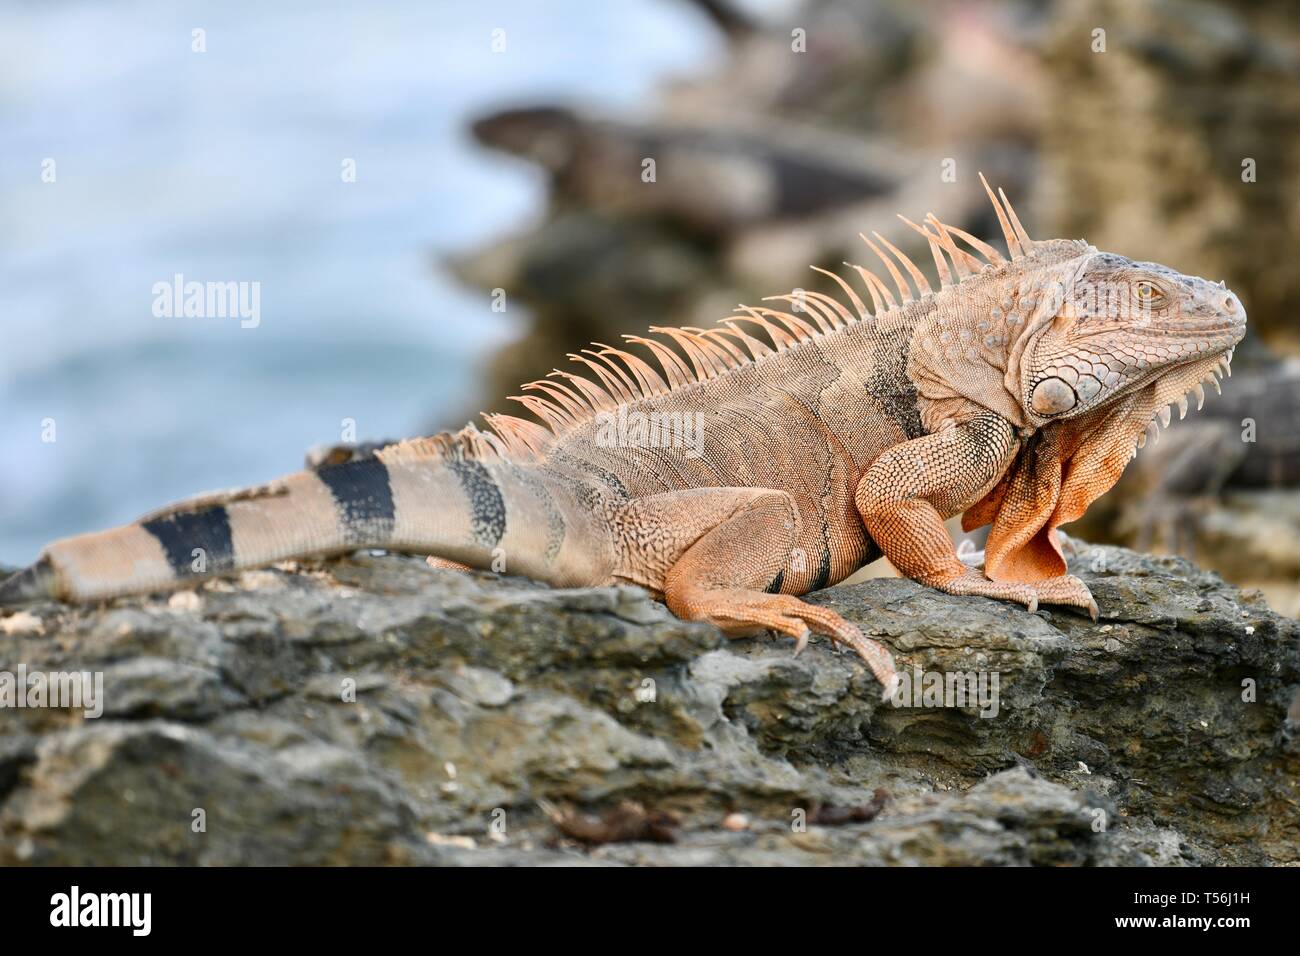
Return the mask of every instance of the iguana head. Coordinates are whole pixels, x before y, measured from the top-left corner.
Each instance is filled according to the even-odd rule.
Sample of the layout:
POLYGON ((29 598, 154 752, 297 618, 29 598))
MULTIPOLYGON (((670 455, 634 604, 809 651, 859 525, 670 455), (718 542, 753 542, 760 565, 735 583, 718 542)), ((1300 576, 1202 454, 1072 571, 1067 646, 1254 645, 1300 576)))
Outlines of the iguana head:
POLYGON ((1184 394, 1228 367, 1232 350, 1245 334, 1246 313, 1238 297, 1222 283, 1182 274, 1160 264, 1136 261, 1110 253, 1089 251, 1070 261, 1064 283, 1053 280, 1039 292, 1043 303, 1017 343, 1007 370, 1006 386, 1016 394, 1029 423, 1041 428, 1052 422, 1078 418, 1119 399, 1159 384, 1152 392, 1180 402, 1180 412, 1186 413, 1184 394))
POLYGON ((947 258, 958 276, 956 284, 948 283, 918 326, 908 361, 909 378, 916 384, 923 421, 929 430, 991 410, 1012 422, 1020 431, 1021 447, 1001 481, 963 516, 966 530, 992 523, 986 550, 986 574, 995 579, 1034 581, 1066 571, 1055 528, 1081 516, 1089 505, 1114 484, 1138 448, 1170 421, 1173 404, 1185 415, 1188 392, 1203 402, 1202 381, 1218 386, 1218 374, 1228 374, 1233 349, 1245 333, 1246 313, 1239 299, 1224 284, 1181 274, 1165 266, 1100 251, 1081 240, 1030 240, 1004 195, 988 190, 1008 243, 1010 260, 986 244, 929 216, 928 228, 912 225, 928 238, 943 280, 950 280, 947 258), (954 236, 964 239, 983 259, 957 246, 954 236))
POLYGON ((1219 388, 1218 374, 1230 374, 1231 352, 1244 335, 1247 314, 1236 295, 1223 284, 1185 275, 1164 266, 1089 249, 1069 263, 1064 283, 1043 294, 1042 307, 1013 347, 1003 382, 1009 391, 1014 388, 1028 423, 1026 444, 1000 484, 963 518, 965 528, 992 522, 986 550, 986 573, 994 579, 1035 580, 1064 573, 1065 565, 1055 528, 1082 516, 1089 505, 1113 486, 1134 454, 1171 422, 1171 405, 1177 403, 1180 418, 1187 413, 1187 393, 1195 393, 1198 409, 1204 400, 1202 381, 1219 388))

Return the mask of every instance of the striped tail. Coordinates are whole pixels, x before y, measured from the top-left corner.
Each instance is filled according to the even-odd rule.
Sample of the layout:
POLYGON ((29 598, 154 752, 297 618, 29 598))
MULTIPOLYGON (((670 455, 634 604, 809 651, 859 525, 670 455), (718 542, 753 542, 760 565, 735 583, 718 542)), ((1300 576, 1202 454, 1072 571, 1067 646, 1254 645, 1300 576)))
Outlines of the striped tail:
POLYGON ((297 473, 265 486, 203 497, 167 508, 128 526, 59 540, 46 547, 36 564, 0 582, 0 605, 50 598, 84 601, 173 589, 207 578, 290 559, 334 555, 368 547, 434 555, 474 567, 491 568, 563 585, 601 584, 612 568, 612 546, 571 479, 554 476, 544 466, 516 463, 504 458, 448 454, 444 444, 431 453, 426 446, 396 445, 373 457, 297 473))

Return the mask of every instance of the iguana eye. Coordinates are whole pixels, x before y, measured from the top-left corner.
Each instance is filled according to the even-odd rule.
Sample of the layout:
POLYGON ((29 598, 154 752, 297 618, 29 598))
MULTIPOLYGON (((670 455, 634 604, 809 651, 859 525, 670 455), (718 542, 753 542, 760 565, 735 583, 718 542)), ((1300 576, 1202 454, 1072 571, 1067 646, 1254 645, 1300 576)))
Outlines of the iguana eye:
POLYGON ((1138 283, 1136 287, 1136 294, 1139 300, 1148 303, 1156 302, 1163 295, 1156 286, 1150 282, 1144 281, 1138 283))

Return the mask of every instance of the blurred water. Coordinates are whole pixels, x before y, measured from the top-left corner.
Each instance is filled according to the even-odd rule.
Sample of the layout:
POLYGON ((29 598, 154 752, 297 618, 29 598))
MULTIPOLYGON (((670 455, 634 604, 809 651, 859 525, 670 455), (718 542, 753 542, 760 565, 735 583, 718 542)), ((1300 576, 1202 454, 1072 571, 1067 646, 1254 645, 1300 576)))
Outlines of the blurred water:
POLYGON ((501 105, 564 98, 623 113, 645 107, 657 82, 708 62, 719 42, 692 9, 669 0, 362 3, 232 0, 216 3, 11 1, 0 6, 0 563, 25 564, 52 537, 123 523, 160 504, 203 490, 259 482, 299 467, 307 446, 339 440, 342 419, 355 419, 358 438, 412 435, 472 389, 478 360, 511 333, 510 318, 490 312, 486 296, 459 288, 437 270, 437 253, 471 246, 536 212, 542 185, 532 169, 477 149, 463 132, 467 118, 501 105), (151 287, 178 272, 188 280, 260 282, 261 325, 244 330, 236 318, 156 318, 151 287), (492 29, 505 29, 506 52, 491 52, 492 29), (55 159, 56 183, 41 182, 42 160, 55 159), (342 182, 343 159, 356 159, 357 182, 342 182), (191 52, 194 28, 206 30, 206 53, 191 52), (51 418, 55 441, 41 440, 51 418))

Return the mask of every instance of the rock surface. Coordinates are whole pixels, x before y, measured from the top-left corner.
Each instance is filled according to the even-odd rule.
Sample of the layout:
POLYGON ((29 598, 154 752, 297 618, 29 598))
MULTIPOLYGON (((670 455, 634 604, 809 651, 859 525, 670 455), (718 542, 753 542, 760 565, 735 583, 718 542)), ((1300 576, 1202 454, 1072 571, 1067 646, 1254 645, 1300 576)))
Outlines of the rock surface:
POLYGON ((903 672, 981 672, 996 695, 958 706, 900 707, 879 701, 879 689, 860 662, 817 641, 796 659, 784 640, 728 641, 709 626, 678 621, 637 589, 551 590, 515 579, 432 570, 415 558, 376 556, 250 574, 165 598, 124 600, 96 610, 43 605, 0 619, 0 672, 102 672, 102 716, 67 708, 0 708, 0 864, 1247 864, 1300 862, 1295 690, 1300 681, 1300 625, 1180 559, 1153 559, 1117 548, 1093 548, 1076 563, 1102 606, 1102 620, 938 594, 903 579, 876 579, 817 595, 894 649, 903 672))

